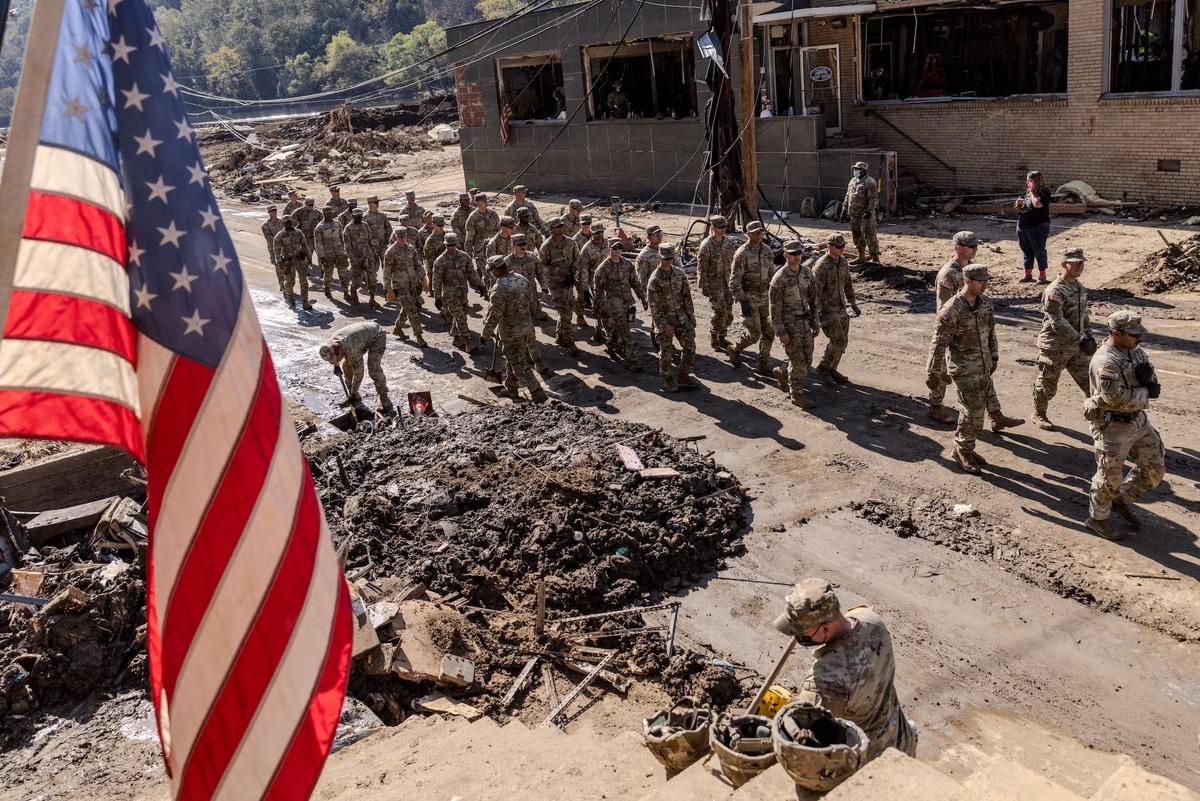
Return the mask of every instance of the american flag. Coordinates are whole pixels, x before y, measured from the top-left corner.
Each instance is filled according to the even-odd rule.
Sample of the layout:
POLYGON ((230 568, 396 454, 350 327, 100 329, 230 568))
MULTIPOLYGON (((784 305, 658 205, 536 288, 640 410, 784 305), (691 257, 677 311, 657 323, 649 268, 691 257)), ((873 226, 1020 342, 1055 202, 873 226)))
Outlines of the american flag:
POLYGON ((511 129, 509 123, 513 115, 513 111, 511 105, 505 101, 502 107, 500 115, 500 125, 499 132, 500 140, 502 145, 507 145, 511 137, 511 129))
POLYGON ((281 394, 233 244, 217 206, 172 73, 166 47, 146 0, 38 0, 0 198, 28 198, 18 239, 0 240, 0 270, 14 269, 0 348, 0 435, 94 442, 126 449, 144 462, 149 478, 148 640, 152 693, 165 761, 176 799, 305 799, 317 780, 338 719, 347 681, 351 634, 347 592, 315 489, 281 394), (50 47, 36 49, 39 34, 50 47))

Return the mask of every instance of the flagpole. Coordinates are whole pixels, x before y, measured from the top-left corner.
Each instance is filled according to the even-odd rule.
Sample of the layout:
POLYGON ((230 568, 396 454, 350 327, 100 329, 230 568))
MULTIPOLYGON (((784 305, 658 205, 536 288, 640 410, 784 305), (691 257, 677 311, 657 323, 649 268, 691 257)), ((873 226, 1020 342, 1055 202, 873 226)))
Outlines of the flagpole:
POLYGON ((0 217, 0 341, 5 329, 26 213, 28 194, 54 62, 47 54, 55 53, 63 15, 64 0, 37 0, 30 25, 17 97, 13 108, 9 139, 0 187, 0 207, 5 211, 0 217))

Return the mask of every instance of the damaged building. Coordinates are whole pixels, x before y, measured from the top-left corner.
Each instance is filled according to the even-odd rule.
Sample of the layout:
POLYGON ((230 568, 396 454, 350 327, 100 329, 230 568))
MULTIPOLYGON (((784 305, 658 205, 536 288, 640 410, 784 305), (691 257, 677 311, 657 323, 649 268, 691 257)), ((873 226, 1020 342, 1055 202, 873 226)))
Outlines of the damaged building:
POLYGON ((758 181, 770 206, 797 212, 808 196, 824 202, 841 196, 851 163, 865 160, 880 179, 881 199, 894 208, 897 186, 920 181, 945 189, 1020 189, 1026 170, 1041 169, 1052 184, 1080 178, 1105 196, 1140 202, 1195 204, 1200 195, 1200 0, 883 0, 863 3, 840 0, 789 0, 751 5, 752 38, 736 33, 731 51, 714 61, 698 4, 608 0, 553 7, 525 14, 505 27, 503 44, 486 33, 487 21, 450 28, 449 44, 460 45, 456 81, 461 116, 464 171, 468 184, 497 189, 518 180, 546 190, 686 202, 706 198, 704 114, 712 95, 706 77, 714 69, 728 69, 744 120, 738 41, 753 41, 754 136, 758 181))

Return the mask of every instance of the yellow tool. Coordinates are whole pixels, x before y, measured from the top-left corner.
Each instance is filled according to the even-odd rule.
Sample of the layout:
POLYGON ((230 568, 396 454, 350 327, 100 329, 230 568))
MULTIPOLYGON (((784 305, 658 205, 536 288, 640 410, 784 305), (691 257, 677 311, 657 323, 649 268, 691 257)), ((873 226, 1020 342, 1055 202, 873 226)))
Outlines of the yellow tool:
POLYGON ((756 714, 770 718, 774 717, 777 711, 792 701, 792 694, 781 685, 775 684, 767 688, 757 709, 754 714, 756 714))

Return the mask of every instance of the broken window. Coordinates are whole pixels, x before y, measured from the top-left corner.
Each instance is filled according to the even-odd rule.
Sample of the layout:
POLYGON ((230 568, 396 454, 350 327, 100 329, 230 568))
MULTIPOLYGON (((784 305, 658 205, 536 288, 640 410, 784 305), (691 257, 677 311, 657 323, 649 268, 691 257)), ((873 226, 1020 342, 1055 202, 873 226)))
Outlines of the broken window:
POLYGON ((1054 0, 1047 2, 1015 4, 986 8, 925 9, 867 16, 863 25, 863 100, 872 101, 939 98, 999 97, 1067 92, 1068 37, 1068 1, 1054 0))
POLYGON ((498 89, 501 109, 507 103, 512 111, 511 121, 566 119, 561 58, 556 53, 497 59, 498 89))
POLYGON ((627 42, 618 47, 612 44, 583 47, 582 53, 587 82, 593 87, 587 103, 589 119, 662 118, 683 118, 697 115, 694 80, 694 58, 692 36, 684 34, 627 42))
POLYGON ((1109 39, 1110 46, 1109 91, 1118 93, 1187 91, 1200 89, 1200 0, 1112 0, 1109 39))

